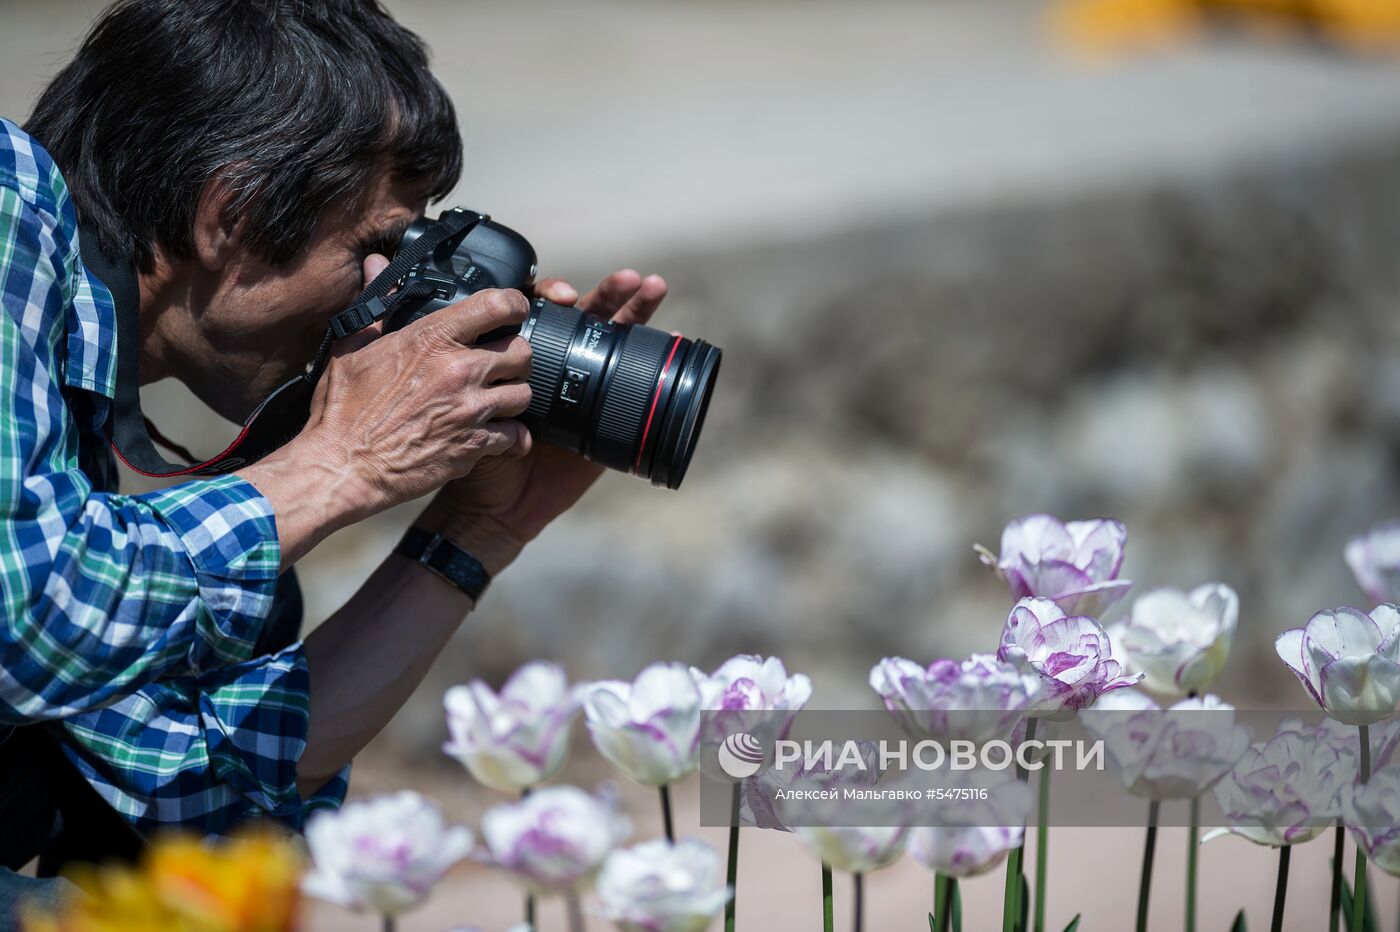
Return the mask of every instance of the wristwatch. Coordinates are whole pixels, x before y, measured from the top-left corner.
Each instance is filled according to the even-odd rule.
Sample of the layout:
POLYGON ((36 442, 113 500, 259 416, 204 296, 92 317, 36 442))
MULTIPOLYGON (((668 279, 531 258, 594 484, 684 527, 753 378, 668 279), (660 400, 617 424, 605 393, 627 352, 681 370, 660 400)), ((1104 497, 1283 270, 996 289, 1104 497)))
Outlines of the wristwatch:
POLYGON ((394 553, 413 559, 469 596, 474 602, 478 601, 492 579, 479 560, 447 538, 417 527, 409 527, 395 548, 394 553))

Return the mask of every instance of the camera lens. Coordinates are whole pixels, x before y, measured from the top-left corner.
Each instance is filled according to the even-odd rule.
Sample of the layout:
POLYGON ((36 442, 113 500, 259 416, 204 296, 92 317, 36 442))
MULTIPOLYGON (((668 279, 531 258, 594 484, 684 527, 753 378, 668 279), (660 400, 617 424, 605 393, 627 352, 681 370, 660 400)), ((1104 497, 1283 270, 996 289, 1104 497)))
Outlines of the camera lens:
MULTIPOLYGON (((521 418, 537 441, 567 448, 602 466, 648 478, 653 485, 674 489, 680 487, 698 440, 721 362, 720 348, 642 325, 619 324, 539 299, 518 332, 532 345, 532 404, 521 418)), ((450 216, 472 221, 458 235, 444 239, 421 257, 403 279, 403 287, 421 295, 396 310, 385 326, 390 332, 485 287, 527 288, 535 276, 536 258, 532 247, 520 234, 481 215, 458 208, 436 220, 420 217, 405 234, 400 249, 408 249, 426 232, 450 216)), ((512 334, 510 327, 480 337, 484 343, 512 334)))
POLYGON ((654 485, 676 490, 685 476, 708 407, 721 360, 721 350, 709 344, 640 325, 615 324, 567 307, 537 300, 520 332, 532 345, 532 403, 521 419, 538 440, 572 449, 600 465, 649 479, 654 485))

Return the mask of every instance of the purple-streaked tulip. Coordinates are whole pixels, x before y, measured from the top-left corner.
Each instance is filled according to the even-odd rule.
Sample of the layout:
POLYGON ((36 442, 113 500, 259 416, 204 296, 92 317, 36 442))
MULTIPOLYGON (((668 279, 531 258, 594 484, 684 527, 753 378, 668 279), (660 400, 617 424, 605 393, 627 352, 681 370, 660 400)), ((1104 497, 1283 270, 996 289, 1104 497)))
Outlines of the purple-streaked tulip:
POLYGON ((1126 675, 1113 655, 1109 638, 1097 621, 1087 616, 1068 616, 1053 600, 1024 598, 1013 607, 1002 633, 998 658, 1040 678, 1043 692, 1030 711, 1033 716, 1062 720, 1091 705, 1105 692, 1132 686, 1142 679, 1142 674, 1126 675))
POLYGON ((1133 795, 1153 800, 1194 799, 1220 781, 1248 751, 1251 735, 1249 729, 1235 722, 1234 708, 1213 695, 1183 700, 1164 711, 1140 692, 1125 690, 1111 694, 1092 709, 1080 712, 1080 720, 1087 730, 1101 739, 1126 789, 1133 795))
POLYGON ((1344 823, 1369 860, 1391 875, 1400 876, 1400 769, 1387 768, 1376 771, 1365 784, 1351 784, 1343 787, 1341 794, 1341 808, 1344 823))
POLYGON ((810 679, 802 674, 789 675, 782 661, 775 657, 765 658, 753 655, 736 655, 709 675, 696 668, 690 669, 700 691, 703 710, 700 763, 702 769, 710 778, 723 781, 731 779, 714 766, 714 750, 731 734, 750 733, 764 743, 786 736, 797 713, 811 697, 812 687, 810 679))
POLYGON ((980 791, 967 799, 953 799, 922 804, 916 815, 923 826, 910 830, 909 849, 911 855, 930 870, 953 877, 966 878, 987 872, 999 864, 1011 850, 1024 844, 1024 826, 1032 811, 1032 796, 1028 783, 1017 779, 1013 771, 977 770, 951 774, 951 781, 945 784, 950 789, 972 789, 980 791))
POLYGON ((1356 608, 1345 607, 1315 614, 1304 628, 1287 630, 1276 639, 1276 652, 1302 682, 1312 699, 1332 717, 1347 725, 1370 725, 1391 717, 1400 698, 1400 609, 1384 603, 1368 614, 1356 608))
POLYGON ((599 753, 629 776, 643 785, 658 787, 676 782, 695 769, 698 755, 702 700, 700 690, 688 666, 673 663, 658 663, 645 668, 632 683, 613 681, 596 682, 584 695, 584 709, 588 728, 599 753))
POLYGON ((1097 616, 1122 598, 1132 585, 1131 581, 1118 579, 1128 532, 1120 521, 1103 519, 1063 522, 1050 515, 1036 514, 1012 521, 1003 532, 999 557, 980 547, 983 562, 994 568, 1007 583, 1014 598, 1040 597, 1054 600, 1067 614, 1097 616))
POLYGON ((805 793, 796 791, 825 791, 864 790, 874 788, 881 778, 878 745, 873 741, 858 741, 857 746, 865 766, 827 767, 822 759, 801 760, 780 769, 773 767, 765 768, 745 781, 740 814, 740 822, 761 828, 790 831, 790 825, 803 824, 810 821, 820 822, 830 818, 833 807, 831 802, 808 803, 794 800, 790 793, 800 797, 805 793))
POLYGON ((1301 843, 1316 837, 1337 821, 1341 809, 1340 790, 1354 780, 1357 772, 1354 760, 1341 753, 1324 729, 1292 719, 1283 722, 1277 734, 1266 742, 1253 744, 1229 773, 1215 785, 1214 795, 1230 827, 1207 833, 1205 841, 1224 834, 1237 834, 1261 845, 1277 846, 1301 843))
POLYGON ((801 709, 811 697, 812 687, 809 678, 801 673, 789 676, 782 661, 775 657, 764 658, 756 655, 736 655, 709 675, 694 667, 690 669, 700 689, 704 709, 723 711, 795 712, 801 709))
POLYGON ((608 855, 631 831, 630 821, 618 812, 615 798, 607 791, 595 796, 573 786, 554 786, 538 790, 518 802, 500 804, 486 811, 480 827, 485 848, 479 855, 482 860, 510 871, 532 891, 541 894, 577 890, 590 882, 608 855))
POLYGON ((910 854, 928 869, 940 874, 964 879, 986 873, 1000 864, 1011 850, 1023 846, 1025 829, 1021 826, 992 827, 980 826, 928 826, 912 829, 907 846, 910 854))
POLYGON ((323 812, 311 818, 305 834, 313 866, 301 882, 307 894, 354 909, 369 910, 393 918, 419 905, 446 871, 470 852, 473 842, 469 828, 447 825, 437 805, 413 791, 401 792, 348 803, 337 812, 323 812))
POLYGON ((1171 696, 1205 693, 1224 668, 1238 621, 1238 597, 1231 588, 1219 583, 1210 583, 1187 592, 1165 588, 1152 591, 1136 599, 1131 607, 1129 619, 1107 628, 1115 653, 1130 671, 1144 673, 1143 687, 1155 693, 1171 696))
POLYGON ((724 884, 720 859, 709 846, 697 840, 687 839, 674 843, 659 839, 610 853, 597 879, 596 892, 604 915, 625 932, 702 932, 724 908, 732 893, 724 884))
POLYGON ((537 661, 524 665, 511 676, 498 694, 480 680, 448 689, 444 697, 450 740, 444 744, 444 752, 462 763, 478 781, 497 790, 515 792, 534 787, 557 775, 567 756, 572 718, 579 709, 581 688, 570 688, 562 668, 552 663, 537 661))
POLYGON ((926 668, 903 658, 885 658, 870 671, 870 683, 907 734, 916 739, 931 738, 943 741, 962 739, 978 742, 1006 738, 1042 693, 1041 678, 988 654, 978 654, 965 661, 938 660, 926 668))
POLYGON ((1376 526, 1367 532, 1348 541, 1345 550, 1345 558, 1362 590, 1375 603, 1400 603, 1400 521, 1391 521, 1376 526))
POLYGON ((792 832, 802 839, 810 851, 823 863, 835 870, 858 874, 863 874, 891 865, 903 855, 910 828, 903 826, 850 827, 825 825, 793 826, 792 832))

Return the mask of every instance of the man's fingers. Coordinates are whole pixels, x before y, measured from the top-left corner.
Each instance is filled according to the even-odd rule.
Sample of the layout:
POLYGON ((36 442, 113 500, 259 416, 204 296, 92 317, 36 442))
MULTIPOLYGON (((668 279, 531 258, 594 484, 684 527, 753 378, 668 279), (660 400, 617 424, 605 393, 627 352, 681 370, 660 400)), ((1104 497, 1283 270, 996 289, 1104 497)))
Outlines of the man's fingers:
POLYGON ((529 312, 529 301, 520 291, 512 289, 489 289, 477 293, 465 300, 444 308, 417 321, 407 329, 421 326, 426 329, 436 330, 448 338, 463 345, 472 345, 483 335, 503 327, 520 327, 529 312))
POLYGON ((376 253, 366 257, 363 263, 363 287, 367 287, 390 264, 390 260, 384 255, 376 253))
POLYGON ((634 270, 626 269, 613 273, 606 278, 591 292, 578 301, 578 306, 589 313, 603 318, 609 319, 635 295, 641 284, 642 276, 634 270))
POLYGON ((533 292, 536 297, 540 297, 556 304, 565 305, 573 305, 579 298, 578 291, 567 282, 559 278, 550 278, 537 283, 534 287, 533 292))
POLYGON ((493 418, 514 418, 524 413, 529 407, 532 397, 532 393, 527 381, 522 379, 498 383, 483 390, 491 410, 493 418))
POLYGON ((514 379, 529 379, 532 363, 532 350, 528 341, 518 335, 511 337, 479 344, 474 349, 492 354, 487 368, 488 378, 492 381, 500 381, 514 379))
POLYGON ((612 319, 621 324, 647 324, 668 293, 668 285, 660 275, 649 275, 641 281, 638 289, 626 303, 614 314, 612 319))

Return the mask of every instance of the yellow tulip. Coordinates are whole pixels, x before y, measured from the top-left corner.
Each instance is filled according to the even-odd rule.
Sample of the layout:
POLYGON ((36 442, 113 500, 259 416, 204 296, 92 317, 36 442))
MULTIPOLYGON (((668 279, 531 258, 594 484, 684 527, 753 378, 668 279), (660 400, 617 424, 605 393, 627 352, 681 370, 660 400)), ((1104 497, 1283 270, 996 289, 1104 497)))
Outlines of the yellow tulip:
POLYGON ((295 927, 299 897, 298 886, 303 864, 291 841, 261 832, 208 845, 187 837, 168 837, 153 844, 140 868, 109 866, 74 870, 69 875, 81 891, 54 914, 31 910, 24 919, 25 932, 288 932, 295 927))

